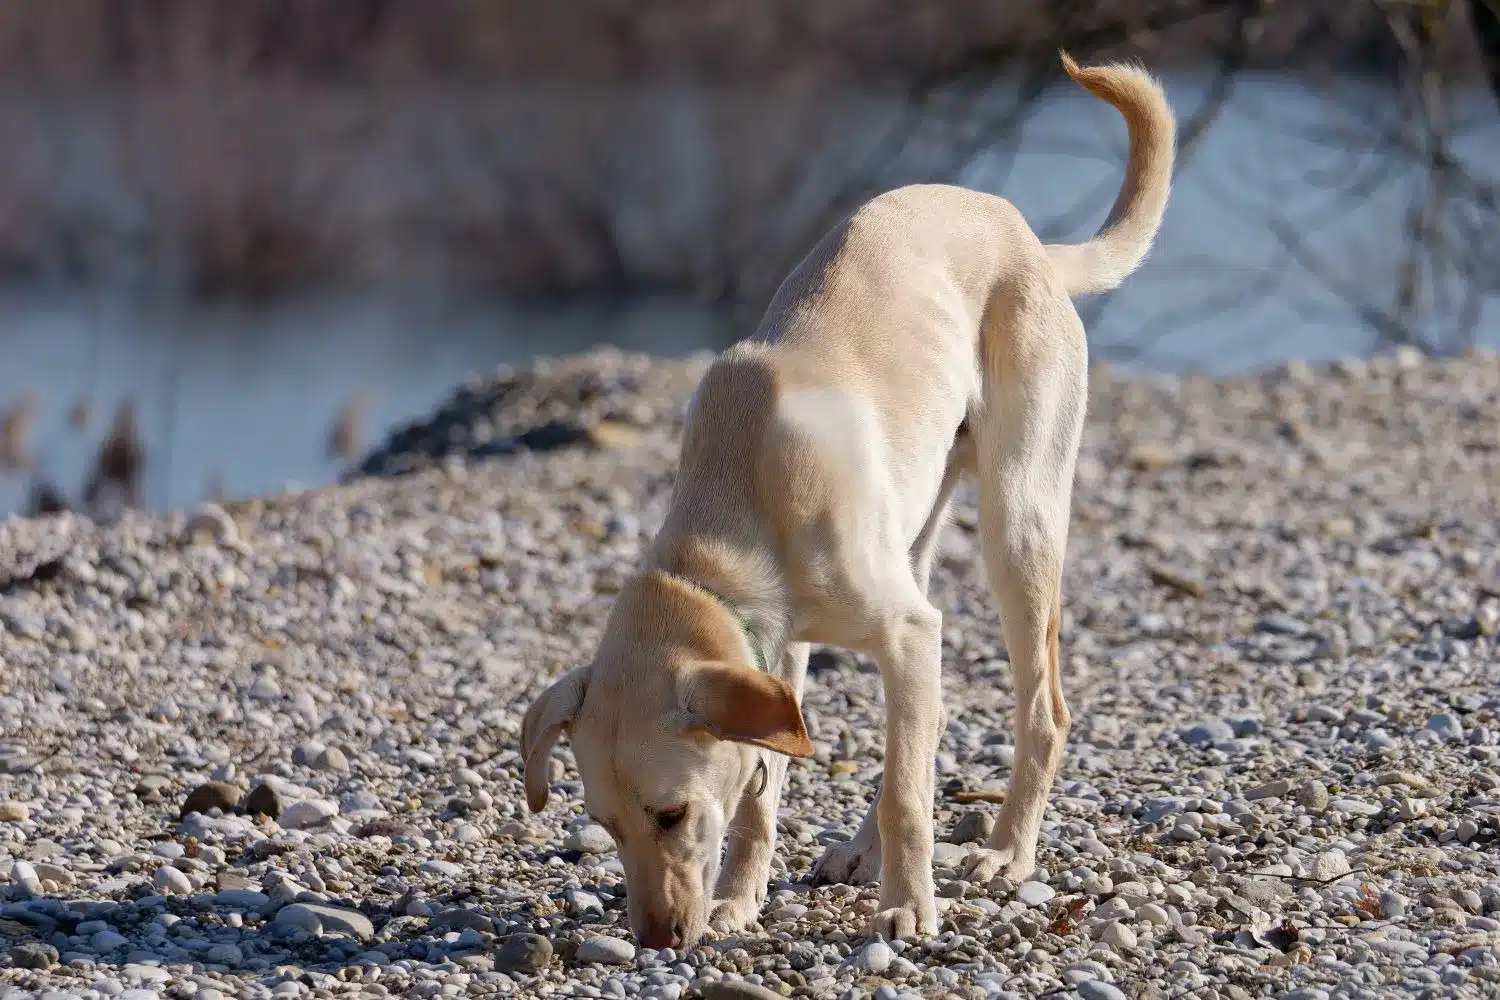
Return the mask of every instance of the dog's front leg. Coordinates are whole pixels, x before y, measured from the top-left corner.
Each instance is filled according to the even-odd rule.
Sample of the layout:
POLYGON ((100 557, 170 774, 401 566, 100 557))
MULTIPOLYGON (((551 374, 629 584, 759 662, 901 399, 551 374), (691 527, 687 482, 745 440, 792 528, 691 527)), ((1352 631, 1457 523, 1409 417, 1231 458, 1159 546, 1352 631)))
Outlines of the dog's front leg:
POLYGON ((943 715, 941 700, 941 614, 924 601, 892 616, 886 626, 877 660, 881 669, 887 713, 886 759, 877 810, 882 852, 880 907, 871 924, 871 932, 889 939, 936 933, 937 923, 932 872, 934 768, 943 715))
MULTIPOLYGON (((745 929, 756 921, 767 892, 776 834, 776 821, 788 760, 780 754, 765 753, 767 777, 764 789, 757 794, 754 780, 742 798, 731 821, 725 861, 718 879, 709 927, 722 934, 745 929)), ((800 701, 810 650, 806 643, 791 643, 783 654, 777 674, 794 687, 800 701)))

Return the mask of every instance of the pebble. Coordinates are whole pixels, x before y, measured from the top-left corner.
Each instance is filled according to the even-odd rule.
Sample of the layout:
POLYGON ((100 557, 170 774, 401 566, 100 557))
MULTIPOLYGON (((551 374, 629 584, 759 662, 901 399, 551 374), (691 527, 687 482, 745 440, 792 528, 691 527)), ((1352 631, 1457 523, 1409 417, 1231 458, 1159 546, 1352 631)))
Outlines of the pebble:
POLYGON ((1245 799, 1255 801, 1267 798, 1282 798, 1286 797, 1291 788, 1291 782, 1285 779, 1280 779, 1251 788, 1245 794, 1245 799))
POLYGON ((338 813, 338 806, 331 801, 316 799, 307 799, 294 802, 284 808, 277 821, 283 828, 296 830, 321 826, 338 813))
POLYGON ((181 816, 194 812, 206 813, 211 809, 217 808, 222 812, 229 812, 239 804, 241 797, 240 789, 233 785, 222 781, 213 781, 198 786, 191 791, 185 799, 181 808, 181 816))
POLYGON ((161 865, 154 871, 152 880, 154 885, 163 892, 179 895, 185 895, 193 892, 193 886, 186 874, 170 865, 161 865))
POLYGON ((856 964, 859 969, 873 975, 883 975, 890 966, 895 956, 893 951, 887 943, 877 940, 866 945, 858 954, 856 964))
POLYGON ((369 918, 357 910, 316 903, 295 903, 284 907, 278 911, 273 922, 284 927, 299 927, 316 934, 319 930, 347 934, 363 940, 374 936, 374 927, 369 918))
POLYGON ((1335 851, 1317 853, 1307 870, 1308 877, 1320 882, 1328 882, 1350 873, 1351 866, 1347 858, 1343 853, 1335 851))
POLYGON ((1297 803, 1313 813, 1321 812, 1328 807, 1330 799, 1329 790, 1323 782, 1317 779, 1308 779, 1297 788, 1297 803))
POLYGON ((587 824, 572 832, 565 838, 564 845, 565 849, 594 854, 605 854, 615 851, 615 841, 604 828, 596 824, 587 824))
POLYGON ((0 802, 0 822, 10 822, 17 823, 24 822, 29 818, 30 812, 26 803, 4 800, 0 802))
POLYGON ((1170 915, 1166 909, 1157 903, 1152 902, 1141 905, 1135 912, 1135 916, 1143 922, 1156 926, 1167 926, 1172 922, 1170 915))
POLYGON ((1112 921, 1103 927, 1099 939, 1104 943, 1117 950, 1126 951, 1137 947, 1137 934, 1129 925, 1119 921, 1112 921))
POLYGON ((264 815, 276 819, 282 815, 283 808, 280 795, 272 783, 264 782, 253 787, 243 801, 245 811, 253 815, 264 815))
POLYGON ((1089 979, 1079 983, 1075 988, 1080 1000, 1127 1000, 1127 994, 1112 984, 1095 979, 1089 979))
POLYGON ((1031 880, 1022 883, 1017 887, 1016 892, 1017 899, 1029 906, 1034 907, 1042 906, 1051 900, 1056 896, 1056 891, 1045 882, 1031 880))
POLYGON ((185 534, 190 541, 197 543, 215 542, 225 544, 233 544, 239 541, 238 527, 232 517, 219 504, 205 503, 195 508, 189 516, 185 528, 185 534))
POLYGON ((1214 719, 1199 723, 1182 731, 1182 739, 1190 745, 1199 747, 1232 740, 1235 736, 1233 727, 1226 721, 1214 719))
POLYGON ((59 960, 58 950, 51 945, 43 942, 23 942, 10 947, 8 954, 15 968, 44 970, 55 966, 59 960))
POLYGON ((636 954, 636 947, 629 942, 620 938, 601 936, 586 938, 576 949, 576 959, 583 963, 597 963, 609 965, 621 965, 634 961, 636 954))
POLYGON ((703 1000, 785 1000, 784 996, 765 987, 741 980, 727 980, 704 983, 699 987, 703 1000))
POLYGON ((977 843, 982 844, 986 842, 993 828, 994 821, 986 812, 971 810, 964 813, 954 826, 950 841, 955 844, 977 843))
POLYGON ((331 746, 322 750, 312 762, 312 766, 319 771, 346 774, 350 772, 350 765, 344 752, 336 746, 331 746))
POLYGON ((499 941, 495 954, 495 969, 504 972, 534 972, 546 967, 551 960, 554 950, 550 941, 545 936, 529 933, 508 935, 499 941))

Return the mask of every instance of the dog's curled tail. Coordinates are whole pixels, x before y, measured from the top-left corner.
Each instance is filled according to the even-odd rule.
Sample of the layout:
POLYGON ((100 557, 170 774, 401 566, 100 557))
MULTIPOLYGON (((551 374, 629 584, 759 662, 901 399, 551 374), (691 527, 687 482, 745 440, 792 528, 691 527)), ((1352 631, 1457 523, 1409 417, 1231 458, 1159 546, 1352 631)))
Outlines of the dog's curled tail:
POLYGON ((1118 287, 1143 261, 1161 224, 1170 191, 1175 153, 1175 120, 1160 83, 1143 68, 1122 64, 1081 67, 1064 51, 1060 57, 1066 73, 1086 90, 1116 108, 1126 120, 1129 137, 1129 153, 1123 185, 1106 221, 1093 238, 1082 244, 1046 246, 1048 257, 1061 276, 1069 296, 1104 292, 1118 287))

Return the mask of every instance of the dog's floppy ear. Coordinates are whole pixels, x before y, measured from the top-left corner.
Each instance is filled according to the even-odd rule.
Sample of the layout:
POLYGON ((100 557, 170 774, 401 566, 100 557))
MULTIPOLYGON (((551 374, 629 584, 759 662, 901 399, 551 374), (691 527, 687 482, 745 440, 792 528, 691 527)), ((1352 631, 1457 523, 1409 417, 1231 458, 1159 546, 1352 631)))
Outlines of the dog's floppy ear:
POLYGON ((569 671, 547 688, 527 710, 523 719, 521 737, 521 750, 524 760, 524 782, 529 810, 539 813, 545 806, 549 796, 549 768, 551 751, 561 732, 570 725, 580 710, 586 690, 588 667, 580 667, 569 671))
POLYGON ((811 757, 814 751, 793 689, 784 681, 748 667, 725 662, 702 662, 685 669, 678 682, 679 703, 689 717, 688 727, 702 729, 717 738, 753 744, 791 757, 811 757))

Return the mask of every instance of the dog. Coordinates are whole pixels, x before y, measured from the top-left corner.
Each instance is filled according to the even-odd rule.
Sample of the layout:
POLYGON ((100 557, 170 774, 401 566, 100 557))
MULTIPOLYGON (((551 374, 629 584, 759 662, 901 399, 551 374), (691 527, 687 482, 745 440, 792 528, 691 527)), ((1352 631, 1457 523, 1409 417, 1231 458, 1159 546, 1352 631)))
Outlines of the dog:
POLYGON ((1016 759, 1008 794, 987 845, 965 858, 966 879, 1026 878, 1034 869, 1040 822, 1071 723, 1059 673, 1060 585, 1087 391, 1087 338, 1071 297, 1115 288, 1140 265, 1157 235, 1169 196, 1175 152, 1175 120, 1162 88, 1148 72, 1131 65, 1080 66, 1062 52, 1065 73, 1125 117, 1131 142, 1124 182, 1109 217, 1092 239, 1077 245, 1044 245, 1008 200, 950 185, 908 185, 873 198, 832 229, 781 283, 756 333, 714 359, 688 406, 676 481, 665 521, 610 610, 596 657, 555 681, 524 713, 521 741, 528 808, 540 812, 549 797, 549 753, 563 731, 570 736, 589 814, 614 836, 625 871, 631 929, 648 948, 688 947, 707 933, 741 931, 756 922, 767 890, 779 799, 788 759, 814 753, 799 705, 811 643, 866 653, 880 669, 887 724, 883 775, 858 834, 828 848, 813 872, 819 881, 881 882, 870 933, 888 939, 934 934, 938 929, 932 872, 935 753, 946 722, 940 691, 942 614, 927 599, 935 546, 961 476, 977 481, 982 552, 1016 679, 1016 759))

